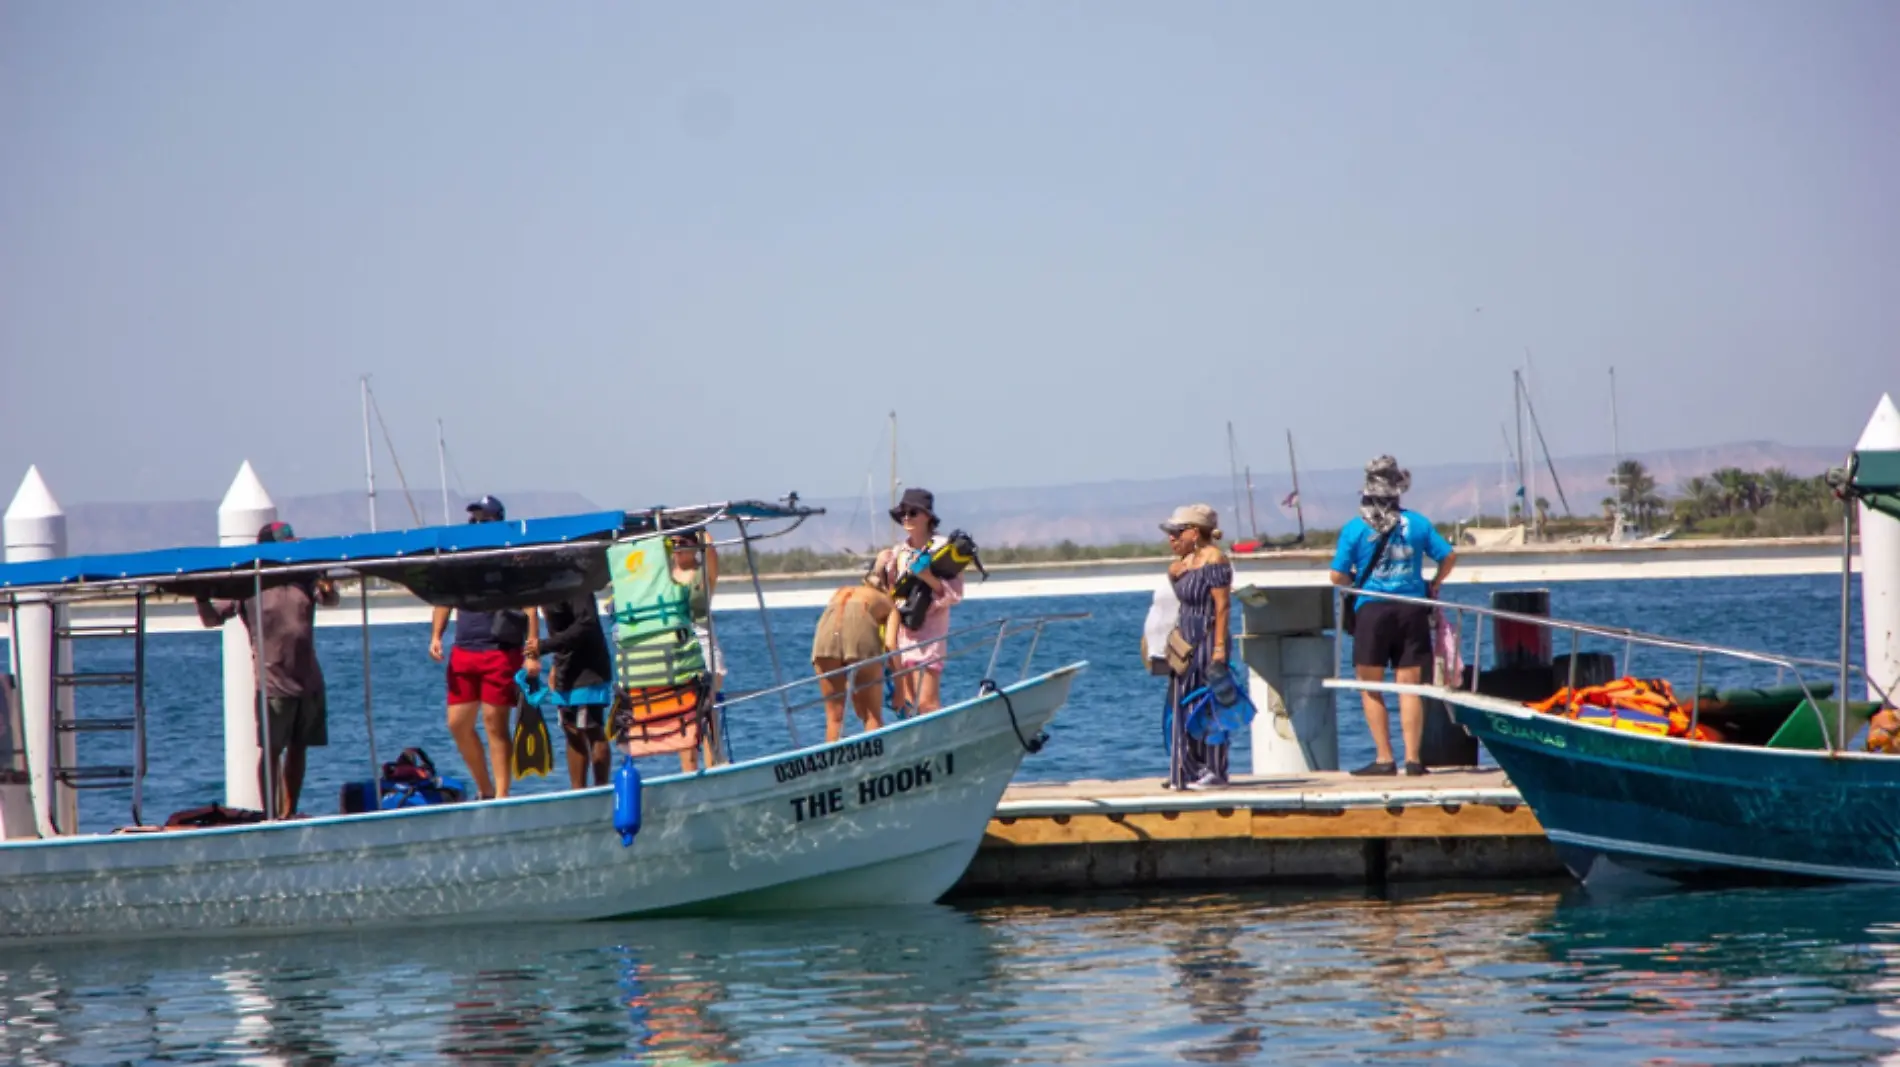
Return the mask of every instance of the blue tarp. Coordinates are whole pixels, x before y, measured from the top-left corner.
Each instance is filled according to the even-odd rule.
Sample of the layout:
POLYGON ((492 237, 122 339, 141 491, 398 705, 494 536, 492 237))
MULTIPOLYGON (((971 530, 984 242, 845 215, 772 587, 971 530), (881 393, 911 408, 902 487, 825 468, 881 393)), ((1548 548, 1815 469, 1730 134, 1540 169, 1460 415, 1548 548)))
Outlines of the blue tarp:
POLYGON ((584 515, 435 527, 227 547, 183 548, 0 565, 0 590, 65 586, 89 583, 150 581, 155 584, 251 569, 260 561, 267 576, 275 566, 333 563, 344 567, 360 561, 410 558, 479 550, 557 544, 604 537, 622 531, 629 519, 624 512, 612 511, 584 515))

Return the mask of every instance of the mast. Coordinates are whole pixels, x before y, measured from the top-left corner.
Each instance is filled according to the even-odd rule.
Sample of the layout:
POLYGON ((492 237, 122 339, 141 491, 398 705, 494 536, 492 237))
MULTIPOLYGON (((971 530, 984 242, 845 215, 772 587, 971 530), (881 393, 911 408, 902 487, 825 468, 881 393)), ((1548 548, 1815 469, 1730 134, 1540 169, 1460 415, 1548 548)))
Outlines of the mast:
POLYGON ((1500 480, 1498 484, 1501 508, 1501 526, 1509 527, 1509 473, 1512 450, 1510 435, 1504 424, 1500 422, 1500 431, 1504 449, 1500 456, 1500 480))
MULTIPOLYGON (((1533 401, 1527 393, 1524 399, 1526 410, 1529 414, 1536 441, 1536 448, 1541 449, 1546 467, 1551 477, 1554 490, 1558 496, 1567 516, 1571 513, 1568 503, 1546 441, 1541 430, 1541 422, 1536 416, 1533 401)), ((1533 480, 1536 473, 1535 455, 1533 455, 1532 470, 1533 480)))
POLYGON ((1240 511, 1240 480, 1239 470, 1236 460, 1235 438, 1231 421, 1226 422, 1227 440, 1230 464, 1230 483, 1234 498, 1234 520, 1237 526, 1240 511))
POLYGON ((895 510, 899 499, 897 418, 897 414, 893 409, 889 414, 891 443, 890 466, 890 509, 895 510))
POLYGON ((1517 496, 1520 506, 1520 521, 1535 531, 1532 502, 1527 492, 1526 482, 1525 445, 1523 429, 1523 385, 1521 371, 1513 369, 1514 391, 1514 412, 1516 424, 1516 460, 1518 477, 1517 496))
POLYGON ((1259 542, 1259 534, 1255 509, 1254 489, 1249 466, 1244 471, 1247 496, 1247 510, 1251 535, 1255 542, 1259 542))
POLYGON ((1304 544, 1303 500, 1300 495, 1297 467, 1293 438, 1289 429, 1287 439, 1289 454, 1289 463, 1292 479, 1293 491, 1292 495, 1296 514, 1297 530, 1296 543, 1304 544))
POLYGON ((1615 371, 1613 364, 1609 369, 1610 393, 1612 424, 1613 458, 1614 465, 1612 479, 1616 495, 1615 514, 1613 525, 1620 531, 1625 505, 1625 497, 1622 479, 1622 461, 1620 447, 1620 434, 1617 407, 1615 371))
POLYGON ((442 419, 437 418, 438 438, 438 460, 439 482, 441 489, 441 502, 444 525, 450 525, 451 519, 446 469, 446 450, 442 419))
POLYGON ((368 375, 362 375, 360 381, 363 432, 365 452, 368 510, 369 532, 377 532, 376 512, 376 497, 373 452, 373 442, 370 425, 368 375))

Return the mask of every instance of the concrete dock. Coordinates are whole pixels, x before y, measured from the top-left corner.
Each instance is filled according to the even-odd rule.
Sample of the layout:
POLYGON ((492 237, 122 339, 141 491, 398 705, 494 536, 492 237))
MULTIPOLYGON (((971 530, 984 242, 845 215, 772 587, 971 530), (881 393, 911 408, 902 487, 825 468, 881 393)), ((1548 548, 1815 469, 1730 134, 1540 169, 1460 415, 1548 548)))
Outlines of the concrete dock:
POLYGON ((1561 876, 1565 873, 1533 815, 1499 770, 1431 774, 1424 778, 1356 778, 1338 771, 1274 777, 1236 777, 1226 789, 1180 793, 1164 790, 1159 779, 1012 786, 1005 794, 974 861, 955 891, 960 896, 1154 887, 1328 885, 1368 885, 1440 879, 1505 880, 1561 876))

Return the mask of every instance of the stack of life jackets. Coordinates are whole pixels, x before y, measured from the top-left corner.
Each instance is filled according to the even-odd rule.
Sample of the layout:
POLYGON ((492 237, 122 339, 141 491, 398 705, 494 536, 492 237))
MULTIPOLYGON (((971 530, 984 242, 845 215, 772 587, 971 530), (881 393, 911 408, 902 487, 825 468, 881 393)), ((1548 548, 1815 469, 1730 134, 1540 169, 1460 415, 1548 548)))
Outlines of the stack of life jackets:
POLYGON ((1653 735, 1705 741, 1721 741, 1721 736, 1707 725, 1698 724, 1691 728, 1691 713, 1677 701, 1670 683, 1662 679, 1640 679, 1625 677, 1603 684, 1575 689, 1563 688, 1547 700, 1527 705, 1533 710, 1557 715, 1571 720, 1653 735))
POLYGON ((616 702, 611 724, 612 735, 631 756, 688 750, 697 746, 710 695, 706 658, 695 633, 689 590, 672 579, 671 554, 662 538, 648 538, 612 545, 607 555, 614 599, 616 702))

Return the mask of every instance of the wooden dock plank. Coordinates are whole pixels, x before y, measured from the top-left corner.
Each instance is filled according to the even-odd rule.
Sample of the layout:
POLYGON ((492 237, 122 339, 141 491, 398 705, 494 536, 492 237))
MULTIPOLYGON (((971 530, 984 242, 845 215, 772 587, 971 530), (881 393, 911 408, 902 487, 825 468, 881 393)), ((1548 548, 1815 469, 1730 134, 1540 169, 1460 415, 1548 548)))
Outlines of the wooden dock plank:
POLYGON ((1525 878, 1562 875, 1562 870, 1536 819, 1499 770, 1435 774, 1421 778, 1358 778, 1335 772, 1273 778, 1238 778, 1226 789, 1180 792, 1163 789, 1161 779, 1022 784, 1007 790, 959 892, 974 894, 1176 885, 1381 884, 1389 880, 1525 878))

